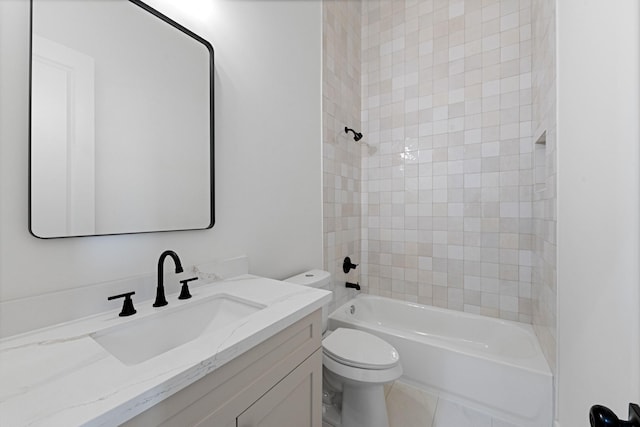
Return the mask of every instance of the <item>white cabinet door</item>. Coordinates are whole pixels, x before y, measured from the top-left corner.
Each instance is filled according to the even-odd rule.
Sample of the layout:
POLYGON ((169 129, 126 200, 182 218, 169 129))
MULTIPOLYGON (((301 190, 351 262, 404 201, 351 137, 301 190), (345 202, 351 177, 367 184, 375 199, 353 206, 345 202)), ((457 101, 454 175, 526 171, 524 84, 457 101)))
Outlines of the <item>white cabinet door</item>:
POLYGON ((321 349, 319 349, 259 399, 237 418, 237 427, 321 427, 322 409, 322 366, 321 349))

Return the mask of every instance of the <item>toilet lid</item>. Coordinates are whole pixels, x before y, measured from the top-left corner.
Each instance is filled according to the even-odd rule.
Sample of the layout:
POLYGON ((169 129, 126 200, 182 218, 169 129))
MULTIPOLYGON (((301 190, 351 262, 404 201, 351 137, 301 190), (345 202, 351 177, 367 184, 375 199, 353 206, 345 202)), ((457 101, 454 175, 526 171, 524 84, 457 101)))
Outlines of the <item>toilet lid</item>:
POLYGON ((395 348, 385 341, 371 334, 361 331, 353 329, 338 328, 322 340, 323 351, 327 356, 345 365, 366 369, 387 369, 393 367, 399 363, 399 355, 395 348))

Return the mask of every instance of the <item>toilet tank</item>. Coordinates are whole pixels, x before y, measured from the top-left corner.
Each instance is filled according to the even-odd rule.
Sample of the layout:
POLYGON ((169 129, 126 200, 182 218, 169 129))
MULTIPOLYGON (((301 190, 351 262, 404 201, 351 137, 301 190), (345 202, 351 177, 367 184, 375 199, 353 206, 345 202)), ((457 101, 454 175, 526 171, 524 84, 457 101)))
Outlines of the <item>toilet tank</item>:
MULTIPOLYGON (((331 291, 331 276, 329 272, 315 269, 317 270, 310 270, 296 275, 284 280, 284 281, 304 286, 307 286, 331 291)), ((327 330, 329 302, 322 307, 322 329, 323 333, 327 330)))

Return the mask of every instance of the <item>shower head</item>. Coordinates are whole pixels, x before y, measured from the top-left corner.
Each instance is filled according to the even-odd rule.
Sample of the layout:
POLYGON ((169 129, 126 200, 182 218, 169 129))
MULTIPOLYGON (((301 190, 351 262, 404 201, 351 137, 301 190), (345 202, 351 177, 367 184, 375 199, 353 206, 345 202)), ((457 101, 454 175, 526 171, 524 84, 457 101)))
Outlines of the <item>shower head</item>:
POLYGON ((347 127, 345 127, 345 133, 352 132, 354 135, 354 139, 356 142, 360 140, 363 136, 362 133, 357 132, 354 130, 347 127))

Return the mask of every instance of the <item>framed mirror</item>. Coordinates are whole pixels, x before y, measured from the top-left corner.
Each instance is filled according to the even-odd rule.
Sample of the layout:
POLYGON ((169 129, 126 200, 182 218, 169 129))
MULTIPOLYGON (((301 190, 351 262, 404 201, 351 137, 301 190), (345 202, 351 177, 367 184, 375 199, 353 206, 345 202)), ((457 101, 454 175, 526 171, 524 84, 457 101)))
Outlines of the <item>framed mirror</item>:
POLYGON ((29 230, 37 238, 54 238, 200 229, 212 228, 214 221, 214 192, 213 49, 210 43, 139 0, 31 0, 30 158, 29 207, 29 230))

